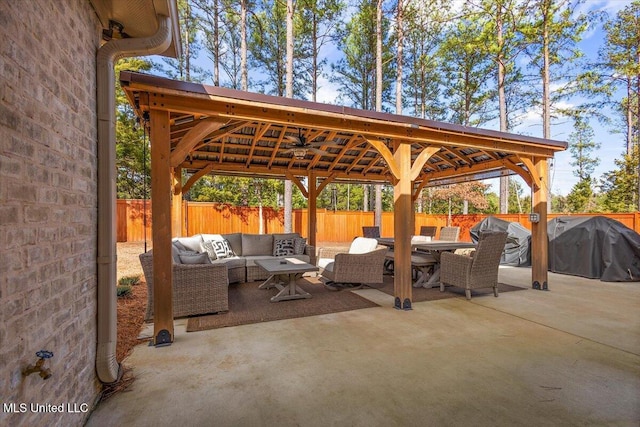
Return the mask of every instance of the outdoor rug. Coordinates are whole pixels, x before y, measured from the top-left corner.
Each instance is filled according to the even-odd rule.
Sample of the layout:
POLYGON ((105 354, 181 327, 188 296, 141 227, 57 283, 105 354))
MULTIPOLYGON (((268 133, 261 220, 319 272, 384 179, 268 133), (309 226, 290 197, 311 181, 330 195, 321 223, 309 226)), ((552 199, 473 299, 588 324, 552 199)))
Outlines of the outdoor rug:
POLYGON ((378 305, 349 291, 329 291, 317 279, 309 278, 298 281, 299 286, 311 294, 313 298, 276 302, 271 303, 270 298, 277 294, 278 290, 274 288, 267 290, 258 288, 260 282, 233 284, 229 285, 229 312, 189 318, 187 322, 187 332, 191 332, 247 324, 302 317, 353 310, 378 306, 378 305))
MULTIPOLYGON (((412 301, 417 302, 430 301, 465 296, 464 289, 450 286, 446 287, 444 292, 440 292, 439 286, 432 288, 412 288, 412 301)), ((393 276, 385 276, 383 287, 377 287, 377 289, 389 295, 394 295, 393 276)), ((472 298, 487 295, 493 296, 493 289, 490 288, 473 289, 471 293, 472 298)), ((525 290, 526 288, 499 283, 498 288, 499 293, 514 291, 525 290)))

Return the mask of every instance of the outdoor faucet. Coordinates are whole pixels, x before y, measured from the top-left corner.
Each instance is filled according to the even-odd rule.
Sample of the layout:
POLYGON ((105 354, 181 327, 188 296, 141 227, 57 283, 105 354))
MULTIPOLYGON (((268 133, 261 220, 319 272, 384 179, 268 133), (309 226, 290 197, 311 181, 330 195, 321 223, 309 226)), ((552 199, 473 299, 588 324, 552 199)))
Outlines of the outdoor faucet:
POLYGON ((53 357, 53 352, 45 350, 41 350, 35 353, 38 358, 39 358, 35 364, 36 365, 29 365, 22 373, 25 377, 33 373, 38 373, 44 381, 52 376, 51 370, 48 368, 43 368, 46 359, 53 357))

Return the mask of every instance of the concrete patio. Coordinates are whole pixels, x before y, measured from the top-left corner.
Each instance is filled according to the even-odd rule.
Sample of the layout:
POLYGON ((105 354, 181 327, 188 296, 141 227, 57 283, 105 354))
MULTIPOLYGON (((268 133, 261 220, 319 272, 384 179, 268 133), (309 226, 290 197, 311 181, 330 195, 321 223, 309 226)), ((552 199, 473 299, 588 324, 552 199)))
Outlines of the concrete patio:
MULTIPOLYGON (((392 297, 370 288, 356 292, 380 303, 383 307, 190 333, 185 332, 186 320, 176 320, 176 342, 169 347, 155 348, 140 344, 124 364, 133 367, 136 379, 129 391, 119 393, 97 407, 86 425, 91 426, 123 425, 136 426, 180 425, 185 426, 394 426, 597 425, 636 426, 640 424, 640 283, 609 283, 549 273, 549 292, 526 290, 473 298, 470 302, 461 297, 415 304, 411 313, 392 309, 392 297)), ((500 267, 500 282, 530 288, 531 269, 500 267)))

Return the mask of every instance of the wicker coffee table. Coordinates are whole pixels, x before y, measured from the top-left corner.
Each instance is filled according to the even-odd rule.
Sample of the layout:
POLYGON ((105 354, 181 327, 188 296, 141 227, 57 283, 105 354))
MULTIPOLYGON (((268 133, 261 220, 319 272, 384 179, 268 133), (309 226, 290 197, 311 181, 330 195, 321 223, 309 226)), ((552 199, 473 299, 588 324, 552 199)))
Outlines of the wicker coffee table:
POLYGON ((269 289, 275 287, 279 289, 279 293, 271 298, 271 302, 308 298, 313 296, 305 291, 297 285, 296 281, 306 272, 319 271, 318 267, 294 258, 285 258, 281 259, 257 260, 254 262, 269 273, 270 277, 258 287, 261 289, 269 289))

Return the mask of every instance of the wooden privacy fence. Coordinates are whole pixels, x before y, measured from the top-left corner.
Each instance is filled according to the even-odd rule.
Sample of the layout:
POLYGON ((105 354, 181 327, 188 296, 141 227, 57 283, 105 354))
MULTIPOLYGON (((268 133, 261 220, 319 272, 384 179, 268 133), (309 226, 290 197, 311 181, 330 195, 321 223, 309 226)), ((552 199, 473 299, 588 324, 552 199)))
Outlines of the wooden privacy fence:
MULTIPOLYGON (((259 209, 255 207, 239 207, 217 203, 183 201, 184 220, 182 235, 187 236, 202 233, 230 233, 234 232, 255 233, 260 232, 260 220, 259 209)), ((323 209, 317 209, 317 242, 350 242, 354 237, 362 235, 362 226, 374 225, 374 212, 334 211, 323 209)), ((145 240, 145 211, 146 213, 146 239, 151 241, 151 202, 140 200, 117 200, 117 242, 137 242, 145 240)), ((284 231, 284 218, 283 211, 264 207, 262 211, 262 228, 264 233, 277 233, 284 231)), ((485 214, 451 215, 451 226, 461 226, 460 240, 470 241, 469 229, 489 215, 485 214)), ((421 226, 431 225, 439 228, 448 224, 448 215, 416 213, 414 234, 418 234, 421 226)), ((611 218, 640 233, 640 212, 599 214, 611 218)), ((296 209, 293 213, 293 230, 307 236, 307 209, 296 209)), ((496 217, 512 222, 518 222, 528 229, 532 229, 528 214, 495 214, 496 217)), ((383 237, 393 235, 393 212, 383 212, 382 216, 381 233, 383 237)), ((567 214, 548 214, 548 219, 567 214)), ((572 216, 591 216, 596 214, 572 214, 572 216)))

